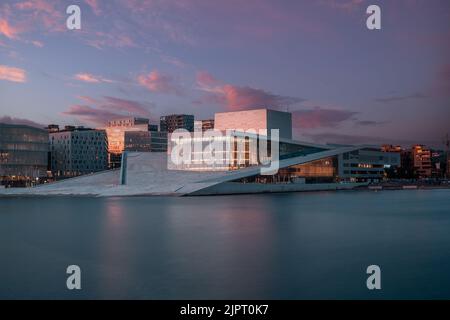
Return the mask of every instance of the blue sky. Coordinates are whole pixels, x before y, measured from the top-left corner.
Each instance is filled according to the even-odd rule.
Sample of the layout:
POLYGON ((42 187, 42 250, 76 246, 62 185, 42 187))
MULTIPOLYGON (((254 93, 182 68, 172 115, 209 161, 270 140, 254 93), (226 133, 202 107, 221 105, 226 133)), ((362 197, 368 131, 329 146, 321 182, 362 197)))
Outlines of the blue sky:
POLYGON ((299 139, 320 142, 355 143, 393 142, 407 145, 417 142, 439 146, 450 129, 450 2, 434 0, 425 1, 413 0, 381 1, 347 0, 288 1, 264 0, 175 0, 88 0, 84 1, 44 0, 15 1, 5 0, 0 5, 0 121, 45 124, 73 124, 100 127, 110 118, 132 115, 146 116, 156 122, 160 115, 172 113, 190 113, 200 119, 213 117, 214 112, 265 107, 293 112, 294 134, 299 139), (381 7, 382 29, 373 31, 366 29, 366 7, 375 3, 381 7), (66 29, 66 6, 77 3, 81 9, 82 30, 66 29))

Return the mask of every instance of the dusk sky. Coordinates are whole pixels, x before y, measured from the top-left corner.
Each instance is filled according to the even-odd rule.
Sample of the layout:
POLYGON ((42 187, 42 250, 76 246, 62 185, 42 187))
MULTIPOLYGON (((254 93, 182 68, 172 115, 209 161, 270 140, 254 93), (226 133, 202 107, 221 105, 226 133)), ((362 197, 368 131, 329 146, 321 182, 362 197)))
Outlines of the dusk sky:
POLYGON ((213 118, 215 112, 265 107, 292 112, 295 138, 308 141, 338 143, 400 143, 407 146, 417 142, 441 147, 446 134, 450 132, 450 0, 402 0, 380 1, 346 0, 289 1, 277 0, 84 0, 37 0, 21 1, 1 0, 0 5, 0 122, 32 123, 46 125, 50 123, 101 127, 109 119, 131 115, 148 117, 156 124, 161 115, 176 113, 194 114, 197 119, 213 118), (72 3, 81 7, 81 30, 67 30, 66 25, 66 7, 72 3), (381 30, 368 30, 366 26, 366 7, 374 3, 381 7, 381 30))

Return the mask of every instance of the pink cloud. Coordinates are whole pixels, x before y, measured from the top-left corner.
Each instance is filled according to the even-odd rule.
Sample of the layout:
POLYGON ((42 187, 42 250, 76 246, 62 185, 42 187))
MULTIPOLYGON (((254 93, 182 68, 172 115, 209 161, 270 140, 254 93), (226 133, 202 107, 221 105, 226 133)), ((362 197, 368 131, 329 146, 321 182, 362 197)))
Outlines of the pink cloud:
POLYGON ((311 129, 323 127, 335 127, 345 121, 350 120, 358 113, 348 110, 330 109, 319 107, 314 107, 313 109, 303 110, 298 110, 293 112, 293 126, 306 129, 311 129))
POLYGON ((87 96, 78 96, 79 99, 85 101, 86 103, 93 104, 97 104, 99 101, 97 99, 87 96))
POLYGON ((202 97, 200 102, 215 103, 223 106, 230 110, 240 110, 258 108, 263 108, 282 109, 294 104, 304 101, 304 99, 300 98, 279 95, 260 89, 254 88, 247 86, 240 86, 224 83, 205 71, 197 72, 197 83, 200 90, 206 92, 206 95, 202 97))
POLYGON ((114 81, 103 77, 94 75, 89 73, 79 73, 74 76, 74 77, 76 80, 90 83, 113 83, 114 81))
POLYGON ((296 102, 299 102, 299 100, 295 98, 282 96, 270 93, 264 90, 252 88, 247 86, 244 87, 227 84, 222 87, 222 88, 227 105, 228 108, 233 109, 243 109, 264 107, 273 108, 281 108, 286 107, 296 102))
POLYGON ((19 21, 25 31, 30 31, 36 28, 50 32, 57 32, 66 31, 65 22, 65 5, 59 1, 51 0, 29 0, 16 3, 14 7, 18 10, 11 17, 19 21))
POLYGON ((160 93, 173 94, 180 95, 182 92, 181 88, 177 85, 172 77, 168 75, 160 73, 160 72, 155 70, 146 75, 145 74, 138 76, 138 83, 146 88, 150 91, 160 93))
POLYGON ((14 82, 22 83, 26 82, 26 71, 22 69, 3 65, 0 65, 0 80, 4 80, 14 82))
POLYGON ((73 116, 89 123, 97 125, 105 125, 109 120, 119 118, 121 115, 111 112, 107 110, 100 109, 85 105, 71 105, 68 110, 63 112, 64 115, 68 115, 73 116))
POLYGON ((85 121, 95 125, 105 125, 109 120, 130 116, 138 116, 150 118, 151 114, 150 110, 154 106, 147 103, 107 96, 100 99, 96 99, 88 96, 80 96, 79 98, 88 104, 77 104, 70 106, 68 110, 62 113, 65 115, 73 116, 83 121, 85 121))
POLYGON ((51 1, 39 0, 27 0, 29 1, 24 1, 20 2, 15 5, 19 10, 32 10, 41 11, 49 13, 53 13, 54 12, 54 8, 51 3, 51 1))
POLYGON ((121 48, 125 48, 138 47, 133 38, 122 31, 118 31, 114 33, 108 33, 97 31, 93 36, 93 37, 86 40, 87 44, 95 48, 100 50, 106 47, 121 48))
POLYGON ((126 113, 147 117, 151 116, 149 109, 153 107, 152 105, 148 104, 144 104, 136 101, 107 96, 104 97, 105 103, 101 108, 106 108, 122 112, 128 112, 126 113))
POLYGON ((0 34, 2 34, 8 38, 11 39, 18 39, 19 30, 16 28, 12 27, 6 19, 0 19, 0 34))
POLYGON ((40 48, 44 47, 44 44, 40 41, 34 40, 30 42, 35 46, 40 48))
POLYGON ((162 54, 161 55, 161 59, 165 62, 180 68, 184 68, 188 66, 188 64, 179 59, 168 55, 162 54))
MULTIPOLYGON (((0 19, 0 35, 4 35, 7 38, 11 40, 19 40, 24 42, 27 43, 33 44, 34 46, 42 48, 45 45, 41 42, 36 40, 29 41, 20 39, 19 35, 23 32, 24 32, 24 27, 14 27, 5 19, 0 19)), ((3 42, 0 45, 6 46, 3 42)))
POLYGON ((196 76, 197 84, 201 87, 206 88, 204 87, 209 87, 214 86, 220 83, 215 77, 206 71, 199 71, 196 76))

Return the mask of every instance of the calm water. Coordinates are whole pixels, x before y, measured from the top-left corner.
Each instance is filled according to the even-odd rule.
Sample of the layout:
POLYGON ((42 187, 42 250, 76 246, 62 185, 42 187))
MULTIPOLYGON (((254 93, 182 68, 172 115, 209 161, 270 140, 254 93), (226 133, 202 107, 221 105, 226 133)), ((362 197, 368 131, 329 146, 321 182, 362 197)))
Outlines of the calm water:
POLYGON ((408 191, 312 193, 179 198, 40 198, 20 198, 0 199, 0 298, 103 298, 184 299, 250 298, 257 299, 335 298, 450 298, 450 190, 430 190, 426 191, 408 191), (66 267, 73 263, 82 268, 82 290, 77 292, 66 290, 66 267), (380 265, 382 273, 382 290, 377 292, 367 290, 365 269, 370 264, 380 265))

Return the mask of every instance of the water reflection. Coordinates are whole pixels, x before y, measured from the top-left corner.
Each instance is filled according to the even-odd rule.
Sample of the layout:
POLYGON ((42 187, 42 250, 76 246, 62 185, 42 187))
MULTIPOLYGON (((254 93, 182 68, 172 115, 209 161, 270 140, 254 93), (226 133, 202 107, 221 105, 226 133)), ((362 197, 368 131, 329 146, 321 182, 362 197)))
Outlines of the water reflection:
POLYGON ((229 293, 236 292, 252 294, 267 291, 267 281, 263 281, 271 272, 273 252, 273 226, 270 213, 265 208, 264 203, 251 203, 238 205, 233 201, 223 201, 219 203, 212 198, 203 200, 203 206, 199 207, 196 199, 183 199, 182 206, 174 203, 167 210, 169 226, 167 230, 169 257, 177 257, 171 265, 171 269, 179 281, 187 283, 191 286, 208 288, 204 295, 215 294, 218 290, 229 293))
POLYGON ((450 213, 450 190, 445 190, 419 191, 310 193, 186 198, 121 198, 113 199, 91 198, 18 198, 0 199, 0 252, 4 258, 0 266, 0 298, 71 298, 213 299, 242 298, 258 299, 337 298, 450 298, 450 213), (382 266, 384 289, 376 296, 365 288, 365 267, 374 263, 382 266), (82 292, 72 292, 65 289, 65 267, 77 263, 82 269, 82 292))
POLYGON ((124 295, 133 279, 133 264, 135 259, 131 254, 130 245, 131 247, 129 221, 126 216, 127 212, 123 202, 118 199, 107 199, 102 201, 104 210, 100 211, 101 216, 101 220, 98 238, 99 242, 97 254, 98 254, 98 270, 95 281, 98 281, 98 290, 103 295, 110 295, 119 296, 124 295))

